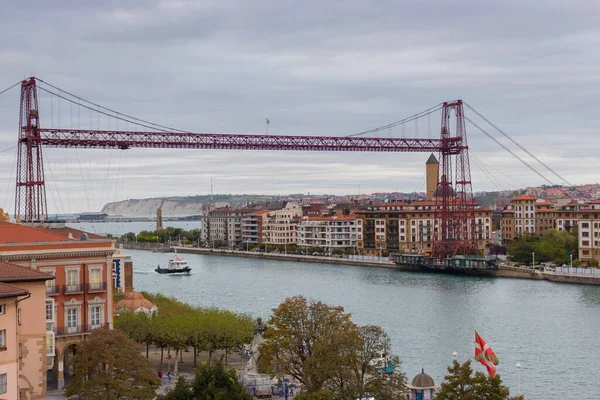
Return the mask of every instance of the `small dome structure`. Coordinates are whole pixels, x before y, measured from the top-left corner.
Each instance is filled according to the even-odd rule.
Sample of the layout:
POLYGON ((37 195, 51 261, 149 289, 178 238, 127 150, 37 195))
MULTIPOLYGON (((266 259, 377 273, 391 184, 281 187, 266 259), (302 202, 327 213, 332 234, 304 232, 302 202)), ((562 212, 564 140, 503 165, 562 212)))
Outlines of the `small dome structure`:
POLYGON ((158 307, 150 301, 146 299, 141 293, 134 291, 126 293, 125 297, 118 302, 115 306, 116 311, 122 310, 136 312, 145 312, 148 316, 158 312, 158 307))
POLYGON ((433 378, 429 375, 424 373, 424 369, 422 369, 422 372, 414 377, 411 383, 412 386, 421 388, 425 388, 434 387, 435 385, 433 378))
POLYGON ((451 182, 447 181, 446 175, 442 175, 440 182, 436 188, 433 194, 434 199, 435 198, 440 198, 444 197, 444 193, 447 197, 453 197, 457 196, 452 186, 451 182))
POLYGON ((411 400, 432 400, 435 396, 435 392, 441 386, 436 385, 432 377, 424 372, 424 369, 422 369, 421 373, 414 377, 411 383, 406 385, 409 390, 410 388, 410 393, 408 398, 411 400))

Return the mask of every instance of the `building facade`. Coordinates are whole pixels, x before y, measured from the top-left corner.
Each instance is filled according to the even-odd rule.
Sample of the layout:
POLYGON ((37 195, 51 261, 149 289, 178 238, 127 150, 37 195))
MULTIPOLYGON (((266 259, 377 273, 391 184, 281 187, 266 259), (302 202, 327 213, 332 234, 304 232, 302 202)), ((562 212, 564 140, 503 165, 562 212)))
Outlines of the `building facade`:
POLYGON ((297 244, 297 231, 298 225, 302 217, 302 208, 298 203, 288 202, 283 209, 270 211, 263 216, 263 243, 275 245, 297 244))
POLYGON ((578 229, 579 253, 578 255, 580 260, 585 263, 588 263, 594 260, 600 261, 600 200, 596 200, 581 205, 578 213, 578 222, 577 220, 578 229))
POLYGON ((303 217, 298 226, 298 246, 306 248, 311 247, 318 247, 326 249, 330 252, 337 249, 341 250, 354 249, 356 245, 356 216, 341 216, 303 217))
POLYGON ((266 210, 258 210, 247 214, 242 217, 241 229, 242 231, 242 243, 246 245, 258 245, 263 243, 263 221, 266 215, 270 211, 266 210))
POLYGON ((133 291, 133 262, 131 257, 123 252, 123 245, 120 245, 113 255, 112 268, 112 283, 113 291, 125 293, 133 291))
POLYGON ((550 202, 542 200, 537 200, 532 196, 522 195, 512 199, 508 208, 502 211, 501 227, 502 239, 504 245, 509 245, 516 239, 525 234, 532 234, 541 235, 545 234, 548 230, 557 228, 557 211, 550 202))
MULTIPOLYGON (((430 254, 433 248, 434 234, 435 210, 436 205, 435 201, 418 201, 410 203, 398 202, 379 203, 368 206, 368 210, 356 210, 356 238, 357 248, 362 255, 379 255, 389 252, 402 252, 424 254, 430 254)), ((471 229, 472 239, 477 241, 478 248, 482 253, 491 241, 492 210, 488 208, 483 208, 478 205, 474 205, 474 220, 475 226, 471 229)))
POLYGON ((579 205, 577 201, 572 201, 557 208, 556 213, 556 229, 560 231, 565 231, 569 232, 578 225, 578 215, 579 205))
POLYGON ((47 304, 45 286, 45 281, 53 279, 51 275, 46 274, 10 263, 0 262, 0 398, 29 400, 45 398, 47 390, 46 375, 47 353, 53 349, 47 345, 48 334, 43 312, 47 304))
POLYGON ((47 365, 56 377, 59 389, 64 385, 64 375, 72 373, 70 365, 76 344, 94 329, 107 326, 112 329, 113 321, 112 289, 113 271, 112 264, 115 251, 114 243, 110 240, 69 228, 45 229, 4 222, 0 222, 0 260, 6 261, 52 275, 54 279, 45 282, 46 301, 45 312, 40 310, 38 315, 46 315, 46 329, 49 333, 48 348, 54 349, 47 359, 47 365))

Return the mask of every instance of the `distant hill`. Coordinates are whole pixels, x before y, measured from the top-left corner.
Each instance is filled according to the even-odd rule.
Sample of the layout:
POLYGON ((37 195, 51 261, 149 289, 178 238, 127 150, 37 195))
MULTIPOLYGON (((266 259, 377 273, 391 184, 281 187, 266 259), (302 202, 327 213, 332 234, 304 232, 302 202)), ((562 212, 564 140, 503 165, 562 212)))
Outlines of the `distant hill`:
MULTIPOLYGON (((201 214, 204 208, 208 207, 211 201, 211 195, 197 195, 199 196, 132 199, 108 203, 103 207, 101 211, 106 214, 129 215, 154 215, 159 207, 164 215, 194 215, 201 214)), ((249 202, 259 202, 273 199, 273 196, 241 195, 218 194, 213 196, 213 202, 215 207, 223 207, 228 205, 231 207, 241 207, 245 205, 249 202)))

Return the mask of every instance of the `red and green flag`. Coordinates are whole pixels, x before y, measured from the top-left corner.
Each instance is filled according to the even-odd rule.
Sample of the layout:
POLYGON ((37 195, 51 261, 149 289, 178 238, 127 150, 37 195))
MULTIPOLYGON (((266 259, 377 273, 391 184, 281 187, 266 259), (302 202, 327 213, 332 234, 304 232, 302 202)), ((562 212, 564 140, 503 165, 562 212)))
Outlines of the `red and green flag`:
POLYGON ((485 366, 490 376, 496 376, 496 367, 499 363, 498 359, 496 355, 491 348, 479 334, 475 330, 475 354, 474 359, 480 363, 485 366))

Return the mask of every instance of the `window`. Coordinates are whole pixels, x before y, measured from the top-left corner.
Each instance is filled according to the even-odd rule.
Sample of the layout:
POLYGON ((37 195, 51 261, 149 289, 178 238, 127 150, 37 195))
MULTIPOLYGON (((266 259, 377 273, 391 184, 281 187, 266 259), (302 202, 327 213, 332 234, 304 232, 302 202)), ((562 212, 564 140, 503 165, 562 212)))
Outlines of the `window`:
POLYGON ((21 325, 22 321, 21 320, 21 309, 19 309, 21 308, 17 309, 17 319, 18 325, 21 325))
POLYGON ((4 314, 5 312, 5 306, 4 304, 0 304, 0 315, 4 314))
POLYGON ((18 346, 18 359, 22 359, 22 343, 19 343, 18 346))
POLYGON ((78 270, 76 270, 70 269, 72 270, 67 270, 66 281, 67 286, 73 286, 77 285, 79 280, 78 277, 78 270))
POLYGON ((54 303, 53 299, 47 299, 46 302, 46 321, 54 321, 54 303))
POLYGON ((94 268, 89 270, 89 280, 90 288, 96 289, 100 289, 101 281, 101 269, 99 268, 94 268))
POLYGON ((0 349, 6 349, 6 330, 0 330, 0 349))
POLYGON ((69 333, 73 333, 77 331, 78 313, 78 309, 74 308, 69 308, 65 311, 67 311, 67 330, 69 333))
POLYGON ((90 309, 90 324, 92 327, 96 327, 100 326, 100 317, 101 307, 99 306, 92 306, 90 309))
POLYGON ((5 394, 7 391, 7 374, 0 374, 0 394, 5 394))

